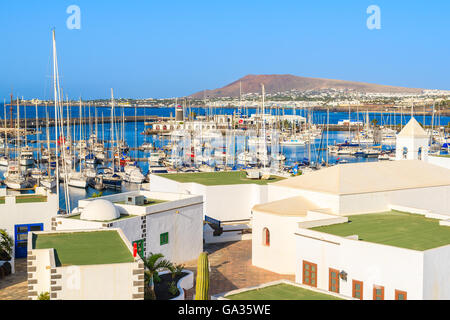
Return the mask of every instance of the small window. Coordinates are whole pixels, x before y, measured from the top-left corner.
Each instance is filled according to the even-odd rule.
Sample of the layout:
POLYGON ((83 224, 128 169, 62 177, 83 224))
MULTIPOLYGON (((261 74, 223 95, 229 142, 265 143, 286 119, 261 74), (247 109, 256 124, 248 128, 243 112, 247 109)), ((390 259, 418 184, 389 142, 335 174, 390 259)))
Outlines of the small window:
POLYGON ((329 291, 337 293, 339 293, 339 271, 331 268, 329 270, 329 291))
POLYGON ((363 298, 363 282, 355 280, 353 280, 352 283, 352 297, 358 299, 362 300, 363 298))
POLYGON ((19 241, 23 241, 28 239, 28 235, 27 233, 23 233, 21 234, 17 234, 17 240, 19 241))
POLYGON ((375 285, 373 289, 373 299, 376 300, 384 300, 384 287, 382 286, 377 286, 375 285))
POLYGON ((399 290, 395 290, 395 300, 407 300, 407 292, 399 290))
POLYGON ((166 233, 164 233, 160 234, 160 245, 163 245, 168 244, 169 240, 169 236, 167 231, 166 233))
POLYGON ((263 245, 266 246, 270 246, 270 233, 268 229, 266 228, 264 228, 263 231, 263 245))
POLYGON ((42 231, 42 227, 39 225, 35 226, 30 226, 30 231, 42 231))
POLYGON ((309 285, 315 287, 317 287, 317 265, 313 263, 305 261, 303 261, 303 284, 309 285))
POLYGON ((142 240, 137 240, 132 243, 134 247, 134 243, 136 243, 137 248, 137 253, 142 259, 145 255, 144 256, 145 250, 144 251, 145 244, 145 239, 140 239, 142 240))
POLYGON ((28 226, 19 226, 21 227, 17 227, 17 233, 23 233, 28 232, 28 226))

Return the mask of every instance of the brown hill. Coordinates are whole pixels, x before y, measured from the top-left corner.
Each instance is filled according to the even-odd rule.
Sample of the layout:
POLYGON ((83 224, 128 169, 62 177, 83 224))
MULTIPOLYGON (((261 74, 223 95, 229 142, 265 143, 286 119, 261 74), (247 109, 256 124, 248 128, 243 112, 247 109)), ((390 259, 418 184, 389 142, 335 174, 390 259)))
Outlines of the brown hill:
POLYGON ((422 92, 422 89, 399 87, 381 85, 349 81, 302 77, 291 75, 248 75, 223 87, 218 89, 201 91, 190 96, 194 98, 213 97, 238 97, 240 90, 240 82, 241 82, 243 94, 252 93, 261 93, 261 83, 264 84, 266 93, 271 93, 284 92, 292 90, 301 91, 328 89, 332 88, 337 89, 347 89, 367 93, 403 93, 418 94, 422 92))

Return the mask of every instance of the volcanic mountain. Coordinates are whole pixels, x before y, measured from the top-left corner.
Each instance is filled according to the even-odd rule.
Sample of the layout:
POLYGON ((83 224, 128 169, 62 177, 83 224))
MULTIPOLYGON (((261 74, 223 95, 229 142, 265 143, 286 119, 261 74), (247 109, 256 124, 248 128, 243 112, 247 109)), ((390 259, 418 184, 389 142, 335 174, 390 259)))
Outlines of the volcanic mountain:
POLYGON ((292 90, 300 92, 315 90, 331 89, 350 90, 365 93, 393 93, 420 94, 422 89, 389 86, 349 81, 314 78, 302 77, 287 74, 285 75, 248 75, 225 86, 214 90, 206 90, 195 93, 191 97, 199 99, 206 97, 212 98, 217 97, 238 97, 240 93, 240 83, 242 87, 242 94, 257 93, 261 93, 261 84, 264 84, 266 93, 273 94, 287 92, 292 90))

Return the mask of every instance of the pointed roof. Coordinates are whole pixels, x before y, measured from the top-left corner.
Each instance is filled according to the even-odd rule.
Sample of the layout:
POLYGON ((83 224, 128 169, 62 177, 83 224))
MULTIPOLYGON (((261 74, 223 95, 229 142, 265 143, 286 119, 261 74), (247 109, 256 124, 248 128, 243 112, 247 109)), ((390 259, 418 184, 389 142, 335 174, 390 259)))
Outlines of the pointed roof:
POLYGON ((356 194, 389 191, 407 189, 421 188, 450 185, 450 170, 442 167, 437 166, 418 160, 405 160, 401 161, 373 162, 360 163, 342 164, 271 184, 270 185, 326 193, 337 195, 356 194))
POLYGON ((400 137, 405 137, 424 138, 429 136, 426 132, 413 116, 410 120, 397 136, 400 137))

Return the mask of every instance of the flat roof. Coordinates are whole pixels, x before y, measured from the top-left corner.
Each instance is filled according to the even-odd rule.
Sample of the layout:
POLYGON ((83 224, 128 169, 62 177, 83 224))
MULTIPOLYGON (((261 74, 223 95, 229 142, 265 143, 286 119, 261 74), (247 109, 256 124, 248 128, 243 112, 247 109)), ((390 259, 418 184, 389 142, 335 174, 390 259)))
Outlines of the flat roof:
POLYGON ((450 244, 450 227, 439 225, 439 220, 427 218, 421 215, 407 213, 396 211, 357 215, 348 216, 348 222, 339 224, 311 228, 311 230, 322 232, 344 237, 358 234, 359 240, 398 247, 420 251, 426 250, 450 244))
POLYGON ((156 175, 166 178, 179 182, 184 183, 189 183, 191 182, 209 186, 222 185, 249 184, 254 184, 265 185, 269 183, 277 182, 286 179, 281 177, 275 176, 270 176, 270 178, 266 180, 262 180, 250 179, 246 178, 246 173, 242 171, 229 171, 225 172, 211 172, 189 173, 158 174, 156 175))
POLYGON ((230 295, 226 295, 225 298, 232 300, 344 300, 335 296, 326 294, 296 286, 288 284, 283 283, 256 289, 247 291, 240 293, 230 295))
POLYGON ((104 231, 72 232, 54 233, 34 234, 33 241, 33 249, 48 249, 53 248, 55 251, 55 260, 56 266, 108 264, 133 262, 134 258, 126 245, 116 230, 106 230, 104 231))
POLYGON ((275 186, 286 187, 297 189, 341 195, 368 193, 420 188, 444 186, 450 186, 450 170, 445 168, 417 160, 403 160, 400 161, 366 162, 362 163, 340 164, 303 175, 274 183, 275 186))

